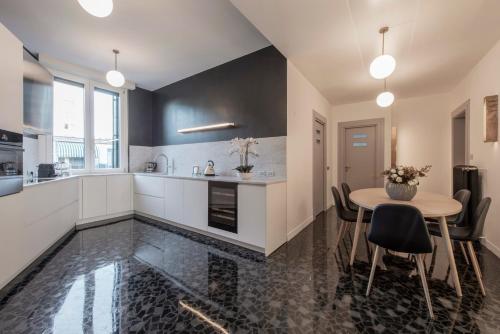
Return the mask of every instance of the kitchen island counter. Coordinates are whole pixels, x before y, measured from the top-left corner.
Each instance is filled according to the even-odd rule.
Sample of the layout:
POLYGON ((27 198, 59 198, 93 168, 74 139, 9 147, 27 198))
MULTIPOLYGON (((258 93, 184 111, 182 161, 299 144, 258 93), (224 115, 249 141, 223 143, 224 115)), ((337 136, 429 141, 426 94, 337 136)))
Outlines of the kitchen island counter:
POLYGON ((176 175, 161 173, 154 173, 138 172, 133 175, 147 176, 168 178, 181 179, 194 180, 209 181, 228 182, 232 182, 240 184, 257 185, 268 185, 278 183, 282 183, 286 182, 286 178, 276 177, 270 177, 256 176, 251 179, 247 180, 243 180, 236 176, 206 176, 202 175, 198 176, 186 175, 176 175))

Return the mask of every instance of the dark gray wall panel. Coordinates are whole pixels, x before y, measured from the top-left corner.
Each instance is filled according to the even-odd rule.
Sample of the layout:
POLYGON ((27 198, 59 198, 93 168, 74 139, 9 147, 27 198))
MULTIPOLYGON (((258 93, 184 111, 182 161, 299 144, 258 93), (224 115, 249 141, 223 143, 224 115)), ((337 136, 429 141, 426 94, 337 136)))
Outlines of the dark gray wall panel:
POLYGON ((286 102, 287 93, 286 80, 286 59, 275 47, 271 46, 159 89, 153 93, 153 146, 229 140, 235 137, 262 137, 285 136, 287 124, 286 113, 287 109, 286 102), (178 129, 212 124, 224 122, 235 122, 237 128, 184 134, 177 133, 178 129))
POLYGON ((128 97, 129 127, 129 145, 144 146, 153 146, 153 141, 152 126, 153 122, 152 105, 153 92, 137 87, 135 90, 130 90, 128 97))

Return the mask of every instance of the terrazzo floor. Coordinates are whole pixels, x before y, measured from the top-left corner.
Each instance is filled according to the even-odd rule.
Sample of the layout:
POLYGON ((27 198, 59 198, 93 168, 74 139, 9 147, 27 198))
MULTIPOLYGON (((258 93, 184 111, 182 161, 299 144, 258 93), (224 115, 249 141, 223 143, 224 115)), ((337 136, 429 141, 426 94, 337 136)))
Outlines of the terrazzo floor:
POLYGON ((346 237, 335 254, 333 248, 338 226, 335 213, 331 210, 319 217, 295 238, 266 259, 258 253, 167 225, 158 225, 132 220, 77 232, 43 262, 31 276, 13 289, 0 303, 0 333, 171 333, 484 333, 500 333, 500 260, 484 248, 479 250, 479 259, 487 292, 486 298, 481 295, 472 268, 466 265, 460 252, 455 253, 464 296, 458 299, 453 288, 444 247, 438 243, 435 252, 426 258, 430 291, 436 319, 430 321, 418 276, 411 275, 413 267, 406 259, 390 255, 383 257, 388 271, 377 270, 371 295, 364 297, 370 268, 366 243, 361 242, 354 268, 347 266, 351 239, 346 237))

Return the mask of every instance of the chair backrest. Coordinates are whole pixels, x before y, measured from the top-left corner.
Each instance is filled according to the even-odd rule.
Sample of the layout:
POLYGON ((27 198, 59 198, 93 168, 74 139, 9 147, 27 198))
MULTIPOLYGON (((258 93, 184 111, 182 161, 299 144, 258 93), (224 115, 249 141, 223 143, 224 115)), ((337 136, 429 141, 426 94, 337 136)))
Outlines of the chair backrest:
POLYGON ((345 213, 346 210, 342 202, 339 191, 338 190, 335 186, 332 186, 331 188, 337 214, 337 216, 341 219, 345 219, 346 217, 345 213))
POLYGON ((476 209, 472 221, 472 226, 471 235, 469 236, 471 240, 477 240, 481 237, 483 230, 486 217, 491 203, 491 197, 486 197, 481 200, 476 209))
POLYGON ((344 201, 346 208, 352 211, 356 211, 359 209, 357 205, 356 205, 351 201, 349 196, 351 192, 351 190, 348 184, 344 182, 341 185, 342 192, 344 197, 344 201))
POLYGON ((376 207, 373 212, 371 224, 371 229, 368 237, 369 241, 382 247, 396 251, 415 254, 428 253, 432 252, 432 245, 425 221, 420 211, 413 206, 400 204, 383 204, 376 207))
POLYGON ((464 189, 460 189, 462 190, 457 191, 454 196, 454 199, 458 201, 462 204, 462 210, 457 216, 454 222, 457 226, 464 226, 465 224, 465 216, 467 212, 469 201, 471 194, 470 190, 464 189))

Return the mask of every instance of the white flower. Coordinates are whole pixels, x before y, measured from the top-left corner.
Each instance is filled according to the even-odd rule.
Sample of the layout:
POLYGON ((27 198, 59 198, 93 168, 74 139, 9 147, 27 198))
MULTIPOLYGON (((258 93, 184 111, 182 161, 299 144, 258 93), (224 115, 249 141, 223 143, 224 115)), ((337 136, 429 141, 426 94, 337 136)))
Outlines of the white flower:
POLYGON ((397 174, 400 176, 403 176, 404 175, 404 171, 403 170, 399 170, 397 174))
POLYGON ((390 176, 394 179, 395 179, 399 176, 397 174, 393 174, 390 176))
POLYGON ((396 180, 397 183, 401 183, 402 182, 402 178, 401 177, 397 177, 396 180))
POLYGON ((395 170, 394 168, 390 170, 390 173, 395 174, 396 172, 396 168, 395 170))

